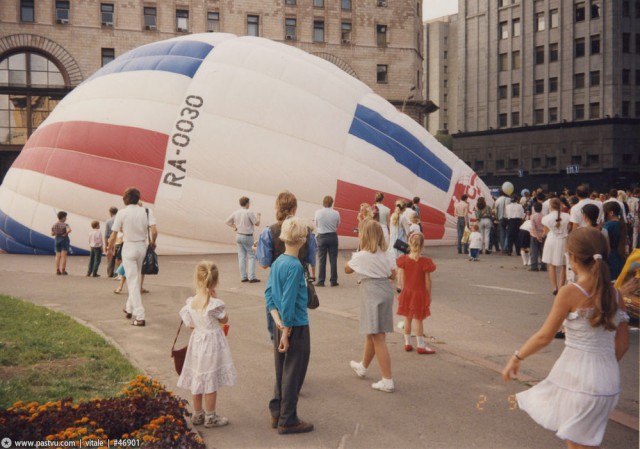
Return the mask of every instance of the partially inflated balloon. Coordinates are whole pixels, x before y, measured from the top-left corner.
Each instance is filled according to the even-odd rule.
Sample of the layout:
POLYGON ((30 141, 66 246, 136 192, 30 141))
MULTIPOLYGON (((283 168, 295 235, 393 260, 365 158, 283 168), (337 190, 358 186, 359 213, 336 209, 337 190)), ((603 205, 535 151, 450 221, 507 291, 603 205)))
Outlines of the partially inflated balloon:
POLYGON ((0 249, 16 253, 52 253, 53 245, 49 232, 59 210, 67 210, 72 242, 78 252, 87 249, 91 220, 106 218, 109 206, 122 206, 121 195, 127 186, 139 187, 144 205, 153 209, 159 226, 158 252, 165 254, 210 253, 234 249, 235 233, 223 222, 238 206, 238 197, 249 196, 252 210, 262 212, 262 225, 273 223, 275 197, 283 190, 291 190, 298 198, 298 215, 310 220, 326 194, 335 197, 334 207, 341 212, 341 245, 345 248, 358 245, 353 231, 361 202, 373 202, 376 191, 385 193, 385 204, 392 206, 395 199, 421 197, 421 217, 426 238, 434 243, 454 243, 456 232, 452 205, 466 192, 472 205, 479 196, 491 198, 486 186, 469 167, 420 126, 366 86, 330 63, 296 48, 265 39, 217 33, 189 35, 146 45, 119 56, 70 93, 30 138, 0 187, 0 249))
POLYGON ((504 182, 502 186, 502 190, 506 195, 510 195, 513 193, 514 189, 514 187, 512 183, 507 181, 508 182, 504 182))

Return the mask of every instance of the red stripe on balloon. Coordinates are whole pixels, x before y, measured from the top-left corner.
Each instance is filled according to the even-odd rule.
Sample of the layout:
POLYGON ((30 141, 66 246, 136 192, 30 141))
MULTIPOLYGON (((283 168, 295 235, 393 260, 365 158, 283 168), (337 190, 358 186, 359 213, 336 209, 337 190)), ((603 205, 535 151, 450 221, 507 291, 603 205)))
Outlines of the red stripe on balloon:
MULTIPOLYGON (((354 230, 358 225, 357 216, 361 204, 366 202, 372 205, 375 203, 375 196, 377 192, 382 192, 385 198, 383 203, 393 211, 395 207, 395 199, 404 197, 389 193, 364 187, 339 180, 337 182, 336 197, 334 203, 334 208, 340 212, 341 223, 338 229, 338 234, 344 236, 357 236, 354 230)), ((424 235, 426 240, 438 240, 444 237, 445 230, 446 216, 442 211, 420 203, 420 215, 424 235)))
POLYGON ((168 135, 138 128, 88 122, 65 122, 53 124, 37 130, 31 137, 14 163, 13 167, 34 171, 108 193, 121 195, 126 187, 135 186, 140 189, 143 201, 154 202, 162 173, 168 135))

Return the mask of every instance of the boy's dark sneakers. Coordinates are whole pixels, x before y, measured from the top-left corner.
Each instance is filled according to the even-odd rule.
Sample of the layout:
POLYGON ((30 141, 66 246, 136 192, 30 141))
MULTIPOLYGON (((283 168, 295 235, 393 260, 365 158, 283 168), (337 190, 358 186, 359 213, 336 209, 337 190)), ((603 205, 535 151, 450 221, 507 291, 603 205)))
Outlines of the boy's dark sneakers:
POLYGON ((314 427, 312 423, 308 423, 301 420, 296 424, 291 426, 278 426, 278 433, 282 435, 287 434, 292 434, 305 433, 313 431, 314 427))

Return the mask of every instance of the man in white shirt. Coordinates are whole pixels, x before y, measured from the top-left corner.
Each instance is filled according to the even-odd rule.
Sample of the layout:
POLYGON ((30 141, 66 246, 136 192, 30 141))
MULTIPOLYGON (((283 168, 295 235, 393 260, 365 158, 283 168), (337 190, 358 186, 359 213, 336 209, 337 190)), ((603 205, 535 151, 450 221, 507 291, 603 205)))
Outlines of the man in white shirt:
POLYGON ((576 195, 579 199, 579 202, 572 207, 570 211, 570 218, 569 233, 578 228, 586 225, 583 218, 582 209, 586 204, 595 204, 599 209, 599 214, 598 223, 601 223, 603 215, 602 210, 602 202, 595 200, 591 200, 589 197, 589 192, 586 186, 582 185, 576 188, 576 195))
POLYGON ((236 240, 238 251, 239 266, 241 277, 241 282, 247 282, 254 283, 261 281, 255 277, 255 267, 256 257, 253 250, 254 236, 254 228, 260 224, 260 213, 256 214, 249 210, 250 202, 248 197, 243 196, 239 200, 240 208, 228 217, 225 223, 236 231, 236 240))
POLYGON ((496 218, 499 223, 500 234, 499 239, 500 247, 503 253, 506 253, 507 239, 507 227, 508 221, 506 217, 506 207, 511 201, 509 197, 502 191, 499 197, 495 202, 495 206, 496 218))
POLYGON ((517 195, 513 195, 510 203, 507 205, 505 214, 508 221, 507 226, 507 235, 506 254, 510 256, 512 253, 513 246, 515 245, 516 255, 520 256, 520 244, 518 238, 519 230, 525 216, 524 207, 519 203, 517 195))
MULTIPOLYGON (((469 226, 469 220, 468 216, 469 212, 469 206, 467 202, 468 195, 464 194, 461 196, 461 200, 456 202, 454 207, 454 211, 457 222, 457 244, 458 254, 461 254, 463 251, 462 239, 464 232, 465 228, 469 226)), ((468 254, 468 243, 464 245, 464 254, 468 254)))
POLYGON ((330 286, 338 286, 337 264, 338 246, 338 241, 337 230, 340 223, 340 216, 339 212, 333 209, 333 198, 330 196, 325 196, 323 200, 323 208, 316 211, 314 221, 316 228, 316 235, 319 263, 317 286, 322 287, 325 285, 326 271, 326 264, 327 252, 329 255, 330 269, 331 267, 330 280, 330 286))
POLYGON ((378 209, 378 219, 380 224, 382 228, 386 243, 389 244, 389 231, 390 217, 391 213, 389 208, 383 204, 384 196, 382 192, 377 192, 375 198, 375 205, 378 209))

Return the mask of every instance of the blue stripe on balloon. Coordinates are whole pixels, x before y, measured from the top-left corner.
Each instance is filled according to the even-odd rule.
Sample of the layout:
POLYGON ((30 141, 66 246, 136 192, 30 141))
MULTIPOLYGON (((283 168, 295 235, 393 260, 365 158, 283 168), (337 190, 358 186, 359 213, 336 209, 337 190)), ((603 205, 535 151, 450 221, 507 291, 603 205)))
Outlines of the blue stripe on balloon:
MULTIPOLYGON (((30 229, 13 219, 0 210, 0 249, 9 253, 19 254, 51 255, 55 254, 54 245, 54 239, 51 237, 30 229)), ((75 255, 88 255, 89 251, 72 246, 70 251, 75 255)))
POLYGON ((175 41, 171 42, 161 42, 147 45, 130 51, 122 55, 99 70, 88 79, 92 79, 114 73, 149 70, 170 72, 190 77, 192 78, 199 68, 203 60, 214 47, 207 43, 195 41, 175 41))
POLYGON ((386 119, 376 112, 362 105, 358 105, 349 131, 350 134, 361 139, 391 155, 396 161, 410 170, 419 177, 445 192, 449 190, 453 170, 412 134, 403 127, 386 119))

